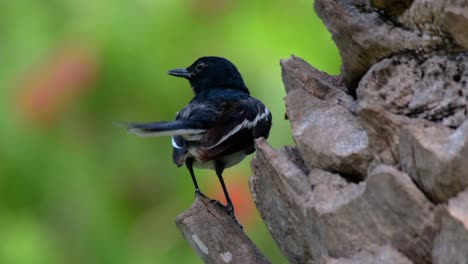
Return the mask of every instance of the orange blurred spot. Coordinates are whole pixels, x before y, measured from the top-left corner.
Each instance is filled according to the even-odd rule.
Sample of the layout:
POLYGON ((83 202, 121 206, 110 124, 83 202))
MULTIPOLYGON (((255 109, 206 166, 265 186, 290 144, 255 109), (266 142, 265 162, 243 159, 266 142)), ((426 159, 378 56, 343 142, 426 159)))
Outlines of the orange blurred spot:
POLYGON ((29 120, 43 125, 47 125, 57 120, 60 115, 63 111, 71 102, 88 89, 95 78, 97 70, 96 59, 88 49, 78 46, 68 46, 59 50, 42 62, 30 72, 24 75, 21 81, 22 85, 18 97, 18 106, 21 113, 29 120))
MULTIPOLYGON (((256 208, 250 193, 247 179, 244 177, 236 177, 236 175, 231 175, 224 177, 227 187, 230 196, 235 208, 235 212, 236 216, 244 227, 247 227, 253 224, 258 218, 256 212, 256 208)), ((211 190, 215 190, 215 194, 214 199, 220 201, 224 204, 226 204, 225 197, 219 182, 214 182, 210 187, 211 190)))

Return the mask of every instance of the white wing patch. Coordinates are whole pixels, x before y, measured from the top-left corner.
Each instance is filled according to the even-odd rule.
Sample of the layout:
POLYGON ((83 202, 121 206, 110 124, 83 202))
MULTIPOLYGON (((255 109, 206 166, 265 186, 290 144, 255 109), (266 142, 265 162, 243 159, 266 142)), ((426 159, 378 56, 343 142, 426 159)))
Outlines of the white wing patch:
POLYGON ((235 134, 243 128, 252 128, 257 125, 258 122, 263 119, 268 118, 269 112, 268 108, 265 107, 263 113, 261 113, 257 114, 257 115, 253 121, 248 121, 250 120, 245 119, 231 130, 216 143, 213 145, 206 148, 207 149, 211 149, 217 146, 223 142, 228 138, 235 134))
POLYGON ((181 147, 175 142, 174 137, 171 137, 172 142, 172 146, 177 149, 182 149, 182 147, 181 147))

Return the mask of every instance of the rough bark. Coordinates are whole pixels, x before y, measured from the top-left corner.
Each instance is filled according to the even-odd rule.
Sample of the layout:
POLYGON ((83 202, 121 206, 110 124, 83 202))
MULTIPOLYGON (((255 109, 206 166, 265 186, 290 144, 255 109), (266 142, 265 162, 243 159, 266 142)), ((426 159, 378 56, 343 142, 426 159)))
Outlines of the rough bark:
POLYGON ((275 241, 291 263, 466 263, 468 258, 467 238, 468 228, 468 191, 459 194, 468 187, 468 115, 468 91, 467 0, 315 0, 315 9, 331 33, 339 49, 343 63, 341 76, 330 76, 318 70, 295 56, 281 61, 283 80, 287 94, 285 102, 296 146, 275 150, 263 140, 257 141, 257 156, 252 162, 251 190, 258 208, 275 241))
POLYGON ((459 1, 459 3, 454 3, 450 6, 447 6, 444 10, 443 22, 445 26, 450 33, 458 44, 466 49, 468 46, 468 35, 466 34, 466 30, 468 27, 468 7, 465 1, 459 1))
MULTIPOLYGON (((389 0, 371 1, 377 9, 382 7, 383 15, 361 1, 345 0, 315 0, 315 11, 324 22, 330 32, 340 52, 343 63, 343 76, 346 84, 352 95, 362 77, 372 65, 383 59, 393 55, 411 52, 427 54, 441 51, 447 53, 460 51, 463 47, 455 41, 448 30, 448 23, 455 23, 456 18, 446 18, 445 9, 450 14, 464 14, 456 16, 462 21, 466 23, 466 7, 462 8, 467 2, 452 0, 445 1, 435 0, 430 1, 424 0, 414 0, 410 6, 406 5, 412 1, 401 1, 389 0), (390 5, 395 7, 395 3, 404 3, 396 6, 397 12, 385 13, 390 5), (400 16, 395 17, 399 12, 400 16), (449 11, 453 9, 458 11, 449 11)), ((459 29, 455 31, 458 39, 465 39, 462 28, 467 28, 457 23, 459 29)))
POLYGON ((362 125, 358 122, 358 118, 355 113, 357 105, 350 95, 346 94, 340 79, 328 75, 313 68, 304 61, 293 56, 289 60, 282 60, 284 83, 287 88, 288 94, 285 99, 287 110, 287 115, 291 123, 294 138, 307 166, 323 168, 350 176, 356 179, 361 179, 365 177, 368 164, 370 160, 370 154, 368 150, 368 137, 362 125), (315 140, 320 137, 320 141, 315 140), (309 107, 304 108, 305 104, 309 107))
POLYGON ((407 258, 396 250, 389 246, 376 246, 360 252, 348 258, 335 258, 325 257, 314 263, 317 264, 373 264, 377 263, 382 264, 411 264, 412 262, 407 258))
POLYGON ((203 261, 207 263, 270 263, 266 258, 256 247, 243 231, 233 218, 227 214, 226 210, 219 205, 203 195, 198 194, 192 207, 177 217, 176 224, 183 234, 185 238, 203 261))
POLYGON ((467 189, 456 197, 450 200, 447 207, 439 208, 437 212, 438 220, 441 229, 435 239, 433 254, 433 261, 438 264, 449 263, 468 263, 468 189, 467 189))
POLYGON ((468 53, 460 53, 456 55, 439 55, 422 58, 405 55, 385 59, 372 66, 363 78, 358 87, 357 93, 359 104, 372 104, 381 106, 386 110, 395 114, 416 118, 424 119, 440 123, 445 126, 456 128, 467 118, 468 104, 468 53))
POLYGON ((378 245, 390 245, 418 263, 428 262, 431 258, 432 241, 436 230, 432 205, 410 179, 407 175, 387 165, 380 165, 373 170, 363 183, 355 183, 347 181, 339 175, 313 168, 310 172, 302 168, 300 158, 287 153, 298 153, 287 149, 278 151, 271 148, 263 139, 257 143, 257 156, 252 163, 255 173, 251 179, 251 188, 260 211, 270 231, 282 250, 292 263, 304 263, 312 259, 319 259, 325 256, 341 257, 353 255, 361 250, 378 245))
POLYGON ((466 160, 468 156, 468 122, 466 122, 460 127, 454 131, 445 127, 434 125, 417 125, 407 126, 402 133, 400 140, 400 152, 402 169, 407 172, 426 194, 435 202, 440 203, 445 202, 458 193, 468 187, 468 164, 466 160))

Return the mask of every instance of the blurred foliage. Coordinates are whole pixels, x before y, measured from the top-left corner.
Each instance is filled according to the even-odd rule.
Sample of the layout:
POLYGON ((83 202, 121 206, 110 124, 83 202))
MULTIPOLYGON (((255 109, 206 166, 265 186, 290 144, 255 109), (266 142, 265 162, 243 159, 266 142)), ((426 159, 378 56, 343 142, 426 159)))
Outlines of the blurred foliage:
MULTIPOLYGON (((211 55, 225 56, 237 65, 253 95, 263 101, 273 111, 274 123, 269 142, 276 147, 293 143, 288 122, 284 120, 283 88, 279 60, 293 54, 300 56, 319 68, 330 73, 339 73, 339 56, 329 34, 313 12, 311 0, 282 1, 212 0, 17 0, 0 2, 0 178, 0 263, 19 264, 64 263, 199 263, 198 259, 181 236, 174 223, 175 217, 191 205, 194 197, 192 184, 186 169, 177 169, 171 162, 171 146, 169 138, 137 138, 112 125, 113 121, 146 121, 169 120, 191 99, 192 93, 187 81, 167 76, 167 69, 189 66, 198 56, 211 55)), ((286 263, 257 214, 248 190, 249 160, 226 171, 226 181, 233 194, 240 218, 248 234, 273 263, 286 263)), ((213 171, 196 170, 202 190, 210 196, 222 199, 219 185, 213 171)))

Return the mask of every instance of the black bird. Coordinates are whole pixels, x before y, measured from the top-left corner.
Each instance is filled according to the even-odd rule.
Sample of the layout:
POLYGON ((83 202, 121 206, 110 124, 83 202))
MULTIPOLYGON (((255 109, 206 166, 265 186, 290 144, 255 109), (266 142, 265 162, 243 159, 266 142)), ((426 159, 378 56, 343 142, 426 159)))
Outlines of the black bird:
POLYGON ((198 59, 187 68, 173 69, 167 73, 173 76, 182 77, 189 81, 195 95, 193 99, 176 115, 176 121, 147 123, 131 123, 126 125, 130 132, 144 136, 172 135, 173 161, 179 167, 185 164, 192 178, 196 194, 201 194, 194 174, 193 167, 214 169, 222 186, 227 203, 226 209, 235 219, 234 208, 222 176, 224 169, 235 165, 248 155, 254 152, 254 139, 261 137, 267 138, 272 124, 272 115, 262 102, 250 96, 249 90, 244 83, 242 76, 234 65, 226 59, 221 57, 203 57, 198 59))

